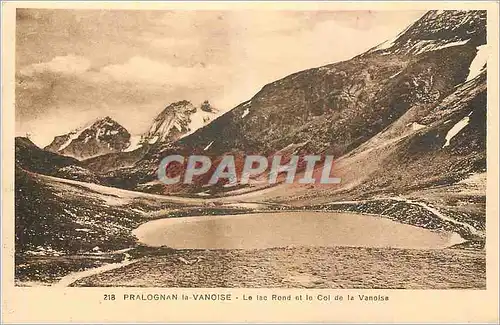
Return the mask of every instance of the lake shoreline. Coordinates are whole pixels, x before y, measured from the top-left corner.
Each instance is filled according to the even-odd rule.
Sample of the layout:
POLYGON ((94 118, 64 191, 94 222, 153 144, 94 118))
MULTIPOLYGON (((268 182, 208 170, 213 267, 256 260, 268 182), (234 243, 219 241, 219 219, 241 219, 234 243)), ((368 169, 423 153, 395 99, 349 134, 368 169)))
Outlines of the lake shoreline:
MULTIPOLYGON (((364 208, 365 203, 360 201, 344 206, 337 205, 333 207, 329 205, 313 206, 294 208, 283 205, 268 206, 261 210, 238 209, 234 207, 240 203, 232 202, 233 207, 228 209, 223 206, 199 208, 192 207, 185 210, 173 211, 161 215, 153 214, 149 217, 143 216, 139 227, 153 220, 158 220, 167 218, 184 219, 202 215, 211 216, 217 213, 236 215, 262 213, 288 213, 309 211, 314 212, 339 212, 348 214, 363 215, 391 219, 395 221, 412 225, 418 227, 427 228, 430 224, 422 224, 415 222, 418 218, 407 218, 403 214, 395 216, 381 214, 364 208)), ((57 257, 43 256, 44 261, 40 264, 38 256, 31 257, 23 254, 16 254, 16 267, 16 286, 48 285, 56 283, 63 277, 71 273, 84 271, 102 266, 102 262, 86 254, 66 255, 57 257), (74 262, 75 258, 79 259, 80 255, 84 262, 74 262), (34 273, 37 269, 41 270, 34 273)), ((153 256, 164 253, 165 249, 169 252, 177 251, 170 248, 148 248, 140 244, 137 239, 134 246, 117 245, 114 249, 133 248, 130 252, 133 258, 143 258, 149 254, 153 256)), ((461 236, 467 240, 462 243, 448 248, 452 249, 473 250, 480 254, 484 253, 484 238, 469 237, 466 231, 458 231, 461 236)), ((108 263, 114 263, 125 260, 123 254, 114 254, 110 251, 111 252, 102 252, 112 258, 108 263)), ((439 223, 430 228, 444 229, 439 223)), ((131 236, 137 227, 130 229, 131 236)), ((404 207, 408 204, 404 202, 400 202, 404 207)), ((455 226, 449 229, 455 232, 455 226)), ((376 203, 384 203, 378 199, 376 203)))
POLYGON ((417 249, 445 248, 466 241, 456 233, 444 231, 435 231, 416 226, 399 223, 379 216, 372 216, 357 214, 346 214, 341 212, 313 211, 306 210, 302 211, 272 212, 230 215, 208 216, 194 216, 186 218, 168 218, 153 220, 141 225, 132 232, 142 245, 157 247, 166 246, 176 249, 255 249, 294 246, 315 246, 324 247, 333 246, 364 247, 383 247, 417 249))

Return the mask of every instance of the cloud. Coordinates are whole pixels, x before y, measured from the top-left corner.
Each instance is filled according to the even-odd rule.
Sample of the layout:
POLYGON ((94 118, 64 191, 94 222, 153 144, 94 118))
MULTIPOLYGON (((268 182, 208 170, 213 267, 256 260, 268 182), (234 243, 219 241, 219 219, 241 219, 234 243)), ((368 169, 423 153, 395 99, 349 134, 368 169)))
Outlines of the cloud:
POLYGON ((120 82, 130 82, 169 86, 170 87, 185 87, 189 86, 194 88, 205 85, 208 83, 215 84, 220 84, 224 83, 227 75, 227 70, 220 66, 199 64, 192 66, 174 66, 164 62, 159 62, 143 56, 134 56, 124 63, 108 65, 100 69, 100 73, 107 75, 120 82))
POLYGON ((66 56, 58 56, 54 57, 51 61, 47 62, 39 63, 35 63, 27 66, 21 69, 20 72, 22 75, 31 76, 42 73, 47 72, 66 74, 72 75, 73 74, 80 74, 85 72, 89 70, 91 66, 91 61, 81 56, 68 55, 66 56))
POLYGON ((66 10, 27 9, 18 11, 16 26, 16 131, 40 134, 41 142, 50 141, 54 135, 65 132, 104 113, 115 118, 133 133, 145 132, 158 112, 171 102, 186 99, 196 104, 208 99, 218 109, 227 110, 250 98, 265 84, 297 71, 347 59, 395 35, 417 18, 419 12, 400 12, 274 11, 228 11, 66 10))

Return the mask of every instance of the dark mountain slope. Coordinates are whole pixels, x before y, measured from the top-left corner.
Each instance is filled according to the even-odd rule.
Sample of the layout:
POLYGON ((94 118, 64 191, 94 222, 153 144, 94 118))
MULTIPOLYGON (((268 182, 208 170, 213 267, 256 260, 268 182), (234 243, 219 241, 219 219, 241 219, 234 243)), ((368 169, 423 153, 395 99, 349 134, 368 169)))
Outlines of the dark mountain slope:
POLYGON ((16 137, 15 142, 15 153, 16 165, 24 169, 34 172, 51 175, 56 173, 60 168, 72 165, 78 165, 78 160, 70 157, 63 156, 58 154, 43 150, 38 147, 30 140, 24 137, 16 137))
POLYGON ((71 179, 95 183, 101 183, 101 179, 94 173, 83 167, 77 159, 60 155, 49 151, 43 150, 38 147, 30 140, 24 137, 16 137, 15 142, 15 165, 16 171, 20 169, 31 172, 48 175, 71 179))
POLYGON ((146 154, 149 149, 150 145, 146 142, 133 151, 114 152, 102 155, 95 157, 89 158, 81 161, 82 165, 89 169, 99 173, 106 173, 117 169, 129 167, 133 166, 137 162, 146 154))
MULTIPOLYGON (((357 150, 341 158, 337 164, 337 172, 342 176, 346 190, 336 190, 335 195, 340 196, 345 193, 344 199, 356 197, 368 197, 382 193, 387 194, 397 193, 402 195, 406 192, 439 186, 451 185, 475 173, 482 173, 486 171, 486 73, 484 72, 473 80, 460 86, 437 107, 416 123, 419 127, 415 129, 410 125, 406 134, 402 133, 399 137, 376 139, 365 144, 357 150), (370 165, 379 167, 371 170, 370 165), (361 178, 363 182, 357 184, 361 178), (350 186, 356 184, 354 188, 350 186)), ((393 130, 389 129, 384 133, 389 133, 393 130)))
MULTIPOLYGON (((471 76, 471 65, 478 55, 478 47, 485 42, 486 11, 431 11, 391 41, 385 43, 350 60, 299 72, 267 85, 250 100, 239 105, 203 128, 173 144, 153 146, 145 156, 132 167, 111 173, 107 176, 116 186, 133 187, 143 183, 154 184, 159 163, 162 158, 170 154, 187 154, 202 153, 215 158, 227 153, 271 155, 284 149, 293 147, 295 152, 301 154, 330 154, 338 158, 353 154, 378 142, 395 141, 403 136, 414 137, 408 130, 419 127, 425 117, 445 122, 436 117, 442 104, 471 76)), ((461 93, 456 93, 456 105, 461 105, 461 93)), ((445 155, 452 155, 451 147, 445 149, 445 155)), ((162 192, 171 190, 157 187, 155 191, 162 192)), ((435 127, 444 132, 447 126, 435 127)), ((381 167, 375 164, 367 170, 381 167)), ((362 178, 356 180, 357 185, 363 182, 362 178)), ((412 145, 403 150, 409 150, 416 147, 412 145)), ((183 191, 182 187, 176 187, 175 191, 183 191)), ((351 177, 357 177, 357 172, 351 177)))

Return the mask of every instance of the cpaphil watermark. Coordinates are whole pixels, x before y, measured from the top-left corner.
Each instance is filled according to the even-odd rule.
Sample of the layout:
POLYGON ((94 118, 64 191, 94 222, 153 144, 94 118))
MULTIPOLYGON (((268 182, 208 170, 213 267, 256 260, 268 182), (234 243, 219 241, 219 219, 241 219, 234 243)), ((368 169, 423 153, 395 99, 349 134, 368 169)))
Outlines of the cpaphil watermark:
POLYGON ((186 157, 179 155, 172 155, 166 157, 162 160, 158 169, 158 178, 163 184, 170 185, 179 183, 190 184, 195 183, 204 183, 214 185, 222 181, 230 185, 244 185, 249 183, 251 179, 264 175, 268 184, 275 184, 280 179, 286 183, 313 184, 337 184, 341 182, 341 178, 332 176, 332 170, 334 163, 334 156, 306 155, 302 156, 294 155, 285 156, 277 155, 269 158, 257 155, 249 155, 244 157, 243 161, 238 157, 227 155, 213 159, 207 156, 199 155, 193 155, 186 157))

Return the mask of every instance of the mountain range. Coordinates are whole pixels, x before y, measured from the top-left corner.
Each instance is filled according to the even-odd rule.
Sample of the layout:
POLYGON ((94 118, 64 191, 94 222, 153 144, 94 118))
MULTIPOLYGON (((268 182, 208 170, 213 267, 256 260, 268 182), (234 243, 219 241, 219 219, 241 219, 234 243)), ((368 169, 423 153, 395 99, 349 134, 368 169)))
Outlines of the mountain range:
MULTIPOLYGON (((227 153, 242 157, 249 154, 269 156, 282 152, 301 154, 329 154, 336 158, 335 172, 343 179, 342 184, 324 190, 322 197, 350 198, 397 191, 408 191, 455 183, 475 173, 483 173, 486 169, 486 11, 430 11, 397 36, 349 60, 298 72, 266 85, 253 97, 220 116, 207 101, 198 108, 186 100, 170 104, 155 118, 148 132, 138 137, 133 137, 120 125, 108 117, 80 130, 56 137, 45 150, 77 158, 83 165, 112 186, 164 194, 183 193, 221 195, 234 189, 218 184, 208 189, 200 178, 198 184, 182 186, 165 186, 156 180, 156 173, 160 160, 167 155, 202 153, 216 160, 227 153)), ((303 186, 290 192, 302 198, 317 196, 318 188, 303 186)), ((235 188, 241 191, 254 191, 263 187, 252 184, 235 188)))
MULTIPOLYGON (((336 157, 336 173, 344 180, 338 187, 327 189, 328 197, 357 197, 374 193, 424 188, 457 182, 471 174, 484 172, 486 167, 486 13, 482 11, 430 11, 394 38, 349 60, 299 72, 266 85, 254 96, 195 132, 173 142, 154 143, 133 166, 106 171, 103 175, 111 185, 159 193, 207 193, 202 180, 198 185, 167 187, 156 181, 156 173, 160 160, 167 155, 202 153, 216 159, 226 154, 241 156, 252 154, 268 156, 284 151, 300 154, 330 154, 336 157)), ((317 192, 298 188, 301 196, 316 196, 317 192)), ((207 192, 213 194, 221 191, 220 185, 207 192)), ((248 185, 248 191, 260 188, 248 185)))
MULTIPOLYGON (((90 164, 97 160, 105 160, 105 155, 116 153, 123 153, 136 151, 142 152, 141 148, 156 143, 171 143, 195 131, 208 123, 217 116, 218 110, 212 107, 207 100, 197 108, 190 102, 185 100, 171 103, 156 117, 148 131, 141 135, 132 135, 120 124, 108 116, 93 121, 77 129, 62 135, 56 136, 50 144, 42 149, 81 160, 95 159, 91 160, 90 164)), ((133 153, 127 156, 135 156, 133 153)), ((121 156, 126 157, 127 153, 121 156)))
MULTIPOLYGON (((139 263, 86 278, 99 280, 96 285, 147 286, 147 280, 157 281, 174 278, 184 287, 192 285, 183 274, 195 275, 200 287, 213 287, 213 283, 201 279, 221 279, 221 286, 229 286, 226 275, 238 280, 250 274, 254 286, 265 287, 262 281, 274 273, 277 286, 290 286, 286 280, 303 264, 310 268, 296 278, 308 278, 322 269, 318 262, 334 256, 335 262, 350 271, 360 261, 370 261, 366 266, 393 280, 379 284, 371 274, 345 275, 354 288, 486 288, 486 194, 487 76, 486 11, 430 11, 393 38, 348 60, 300 71, 265 85, 251 98, 222 114, 207 101, 198 106, 186 101, 172 102, 162 110, 143 134, 133 135, 110 117, 95 120, 77 130, 58 136, 46 148, 38 148, 29 138, 15 138, 16 278, 31 281, 54 281, 71 272, 103 265, 103 251, 114 264, 139 263), (275 251, 267 249, 251 250, 247 258, 236 257, 239 250, 201 250, 145 247, 137 241, 133 231, 141 224, 156 219, 196 216, 217 216, 255 213, 256 217, 282 211, 283 217, 304 212, 312 214, 338 212, 370 215, 382 222, 390 221, 452 235, 445 249, 403 249, 391 247, 339 247, 311 255, 315 247, 280 247, 275 251), (241 172, 243 159, 248 155, 329 155, 335 158, 332 176, 341 178, 340 184, 287 184, 281 176, 276 184, 269 184, 267 172, 254 176, 248 184, 221 182, 208 184, 206 175, 196 177, 194 183, 166 185, 157 180, 158 166, 164 157, 175 154, 186 157, 195 154, 209 156, 215 166, 226 154, 235 156, 237 172, 241 172), (276 252, 292 263, 279 274, 274 267, 287 263, 267 263, 278 260, 276 252), (228 264, 245 265, 234 273, 225 271, 228 264), (222 266, 216 273, 206 272, 208 265, 222 266), (272 271, 260 271, 260 264, 272 265, 272 271), (158 265, 168 265, 168 274, 159 272, 158 265), (192 252, 193 263, 179 257, 192 252), (111 274, 115 276, 114 280, 98 282, 111 274), (265 254, 265 258, 256 261, 255 254, 265 254), (141 281, 122 280, 133 276, 141 281)), ((206 234, 210 241, 233 239, 215 219, 207 221, 206 234)), ((366 238, 390 236, 372 223, 362 223, 366 238)), ((336 270, 330 277, 337 287, 344 282, 336 270)), ((184 231, 192 236, 191 228, 172 228, 171 235, 184 231)), ((308 236, 297 225, 297 236, 308 236)), ((356 230, 346 223, 346 233, 356 230)), ((312 215, 306 222, 319 222, 312 215)), ((304 176, 304 170, 298 170, 296 177, 304 176)), ((267 229, 263 221, 252 221, 267 229)), ((316 223, 319 230, 325 231, 321 223, 316 223)), ((166 232, 158 232, 158 237, 165 237, 166 232)))

